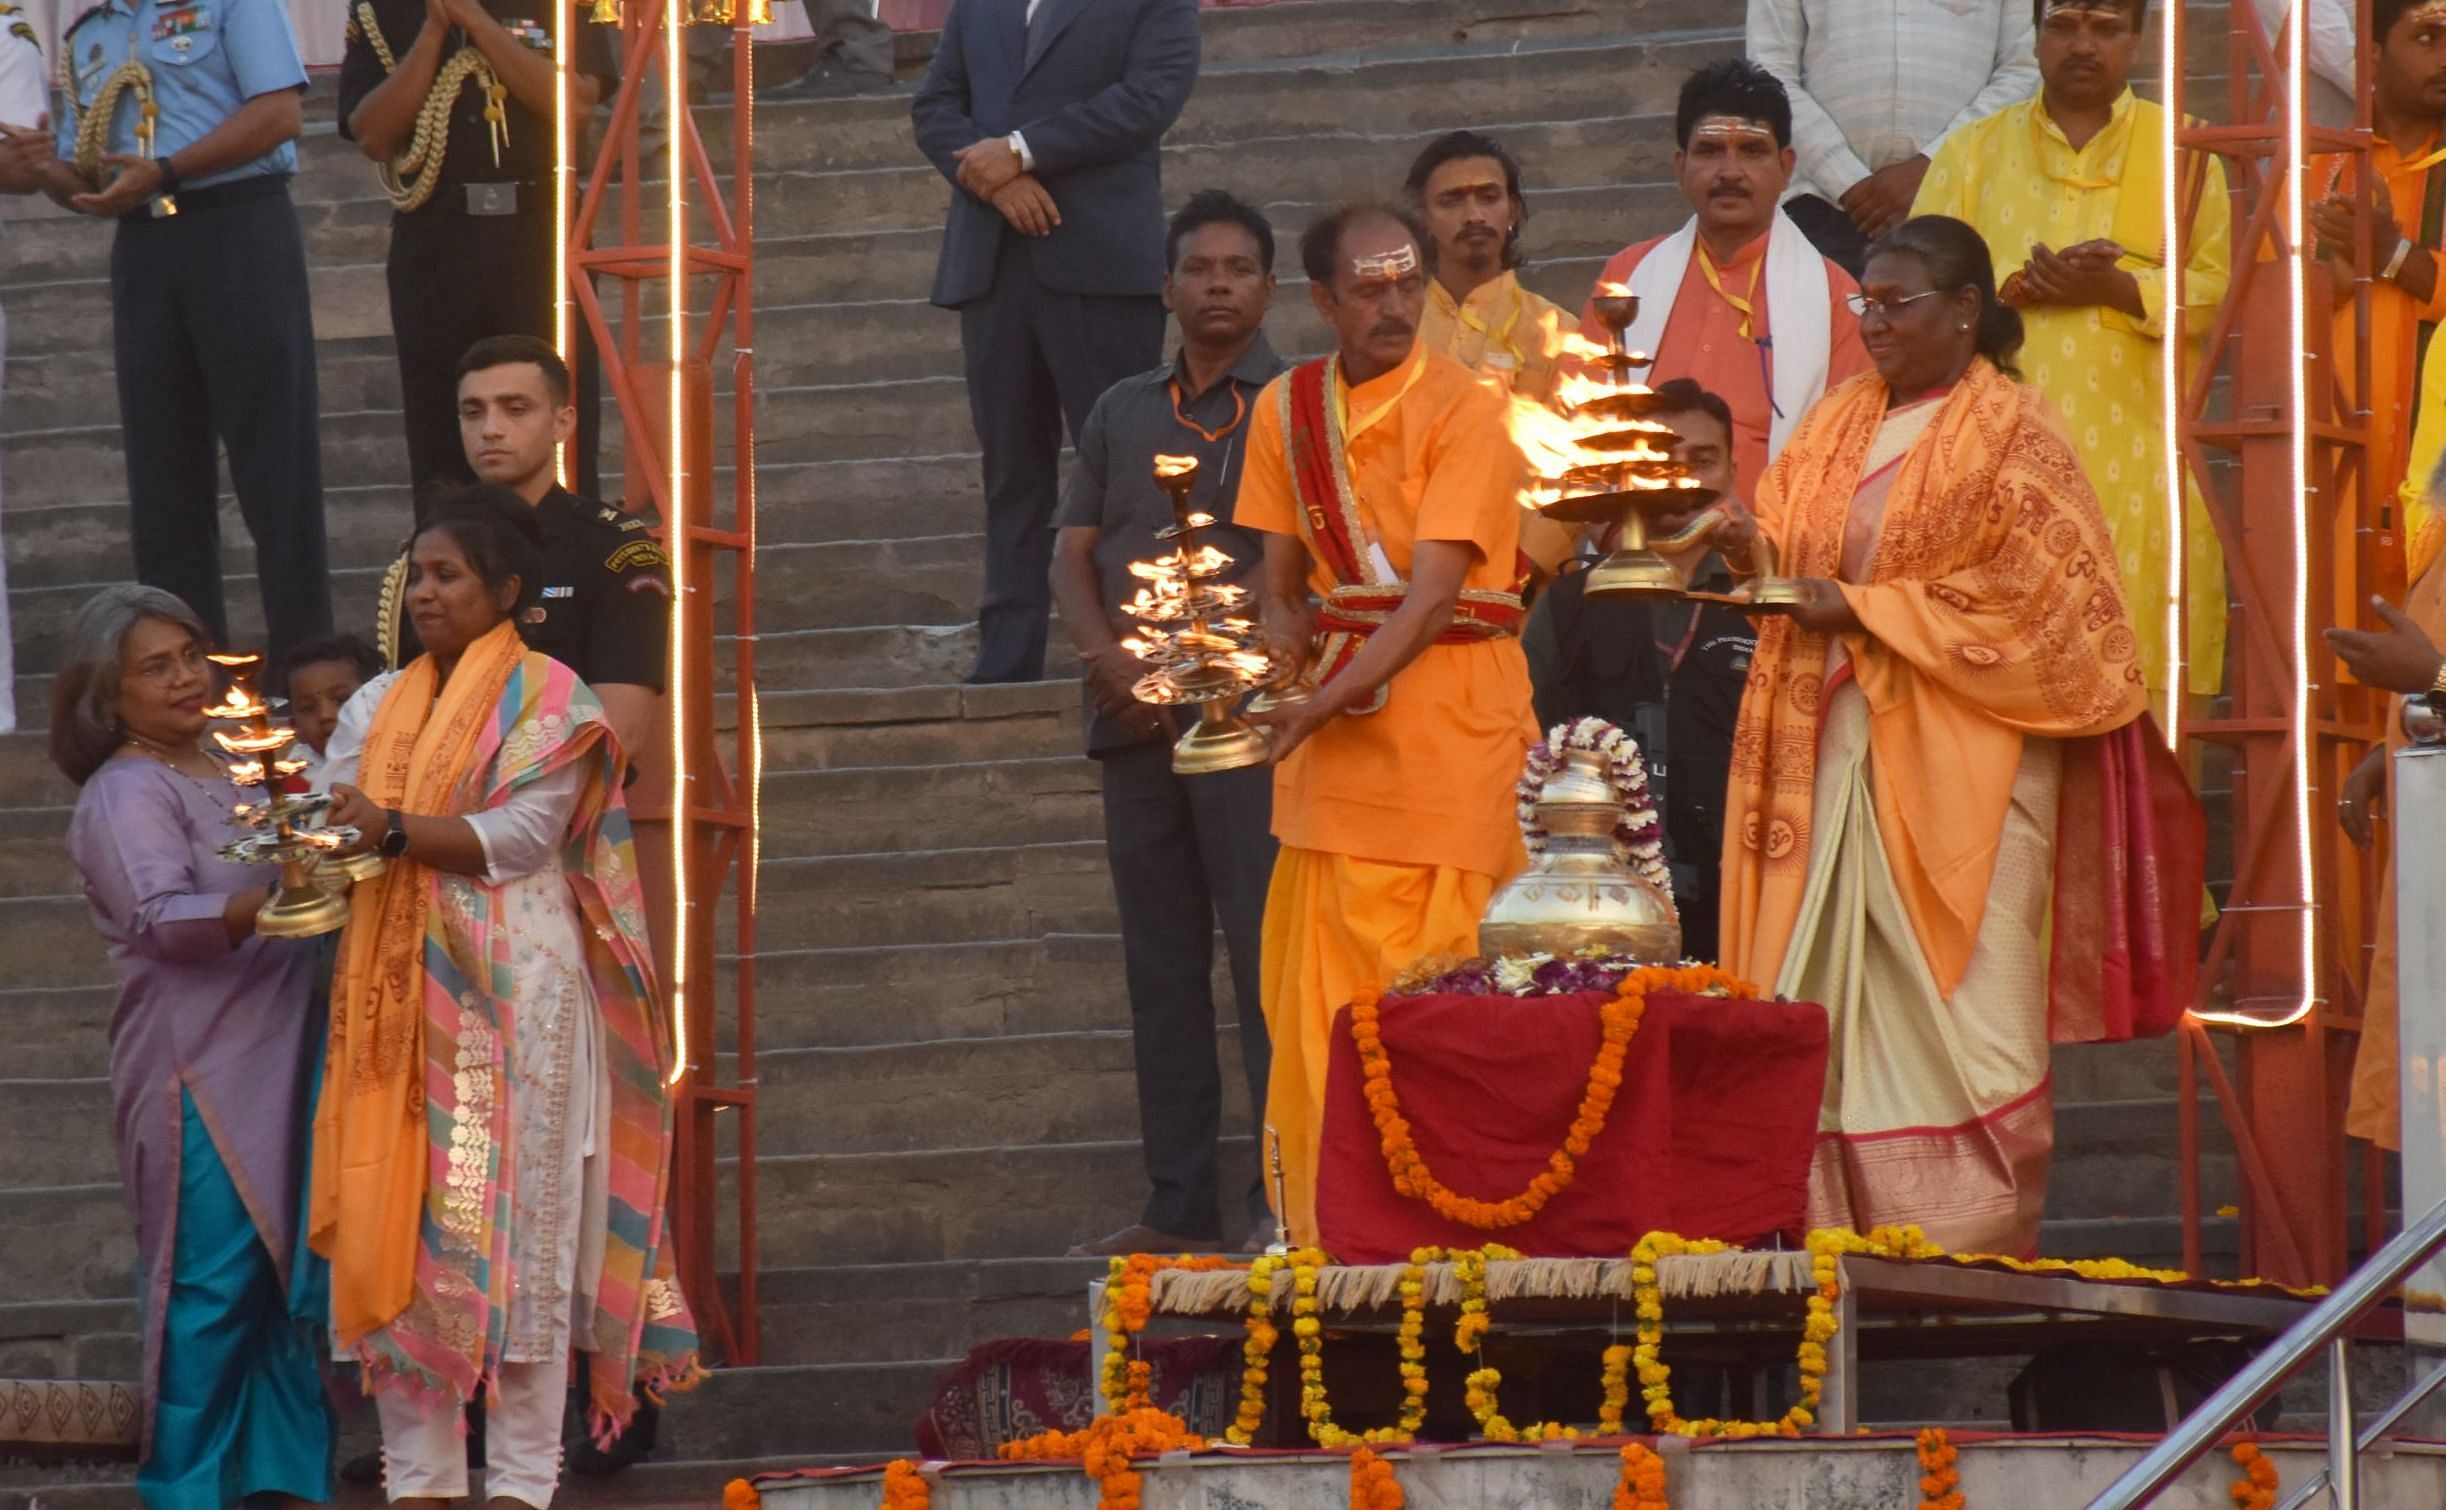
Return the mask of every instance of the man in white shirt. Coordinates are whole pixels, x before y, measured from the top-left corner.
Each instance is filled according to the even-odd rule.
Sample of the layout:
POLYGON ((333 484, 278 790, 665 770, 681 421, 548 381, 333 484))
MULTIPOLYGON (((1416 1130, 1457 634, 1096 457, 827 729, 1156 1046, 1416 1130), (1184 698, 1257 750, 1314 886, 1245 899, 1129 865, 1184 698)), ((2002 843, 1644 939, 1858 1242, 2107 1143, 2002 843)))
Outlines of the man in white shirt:
MULTIPOLYGON (((0 193, 26 194, 40 189, 43 170, 54 152, 48 128, 48 88, 43 54, 28 16, 8 0, 0 0, 0 193)), ((0 571, 0 734, 16 728, 13 663, 4 571, 0 571)), ((0 371, 4 371, 6 339, 5 314, 0 312, 0 371)))
POLYGON ((1827 257, 1859 277, 1868 240, 1906 218, 1934 149, 1950 131, 2031 96, 2038 88, 2030 0, 1747 0, 1747 53, 1782 81, 1791 99, 1797 164, 1785 210, 1827 257))

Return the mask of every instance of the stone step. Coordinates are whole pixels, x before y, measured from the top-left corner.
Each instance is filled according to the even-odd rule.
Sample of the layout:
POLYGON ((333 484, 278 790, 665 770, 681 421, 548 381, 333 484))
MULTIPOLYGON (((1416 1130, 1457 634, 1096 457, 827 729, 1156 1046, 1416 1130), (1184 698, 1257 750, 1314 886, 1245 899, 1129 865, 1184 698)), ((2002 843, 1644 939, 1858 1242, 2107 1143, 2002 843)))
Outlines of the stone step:
MULTIPOLYGON (((922 997, 928 1004, 925 1028, 939 1037, 1022 1035, 1108 1028, 1129 1020, 1118 934, 1090 932, 1001 939, 981 937, 942 943, 887 943, 808 948, 769 947, 756 960, 758 1043, 763 1051, 894 1043, 907 1037, 911 1020, 897 1003, 922 997)), ((724 1049, 734 1047, 725 1025, 724 1049)))
POLYGON ((1040 759, 772 772, 764 783, 765 847, 768 854, 852 854, 953 845, 982 846, 1102 839, 1100 784, 1095 763, 1076 755, 1040 759))
MULTIPOLYGON (((0 1187, 0 1268, 11 1276, 8 1298, 13 1303, 63 1301, 125 1301, 134 1294, 135 1231, 116 1178, 107 1183, 0 1187)), ((107 1121, 87 1134, 108 1142, 107 1121)))
MULTIPOLYGON (((1145 1191, 1140 1145, 1132 1138, 1021 1147, 946 1147, 898 1153, 763 1155, 757 1161, 759 1251, 769 1258, 804 1264, 868 1264, 1059 1256, 1073 1244, 1117 1229, 1135 1219, 1145 1191)), ((1253 1141, 1241 1135, 1223 1140, 1224 1188, 1238 1188, 1255 1174, 1253 1141)))
MULTIPOLYGON (((959 1138, 1012 1147, 1140 1136, 1132 1035, 1125 1020, 1119 1026, 1091 1032, 953 1039, 892 1045, 766 1051, 759 1054, 757 1145, 762 1152, 887 1153, 921 1151, 943 1138, 945 1108, 957 1107, 959 1138)), ((1213 1050, 1224 1073, 1223 1126, 1236 1134, 1253 1132, 1235 1024, 1220 1025, 1213 1050)), ((1217 1011, 1230 1016, 1230 997, 1223 993, 1217 1011)), ((7 1106, 9 1082, 0 1082, 0 1106, 7 1106)))
POLYGON ((766 762, 806 769, 892 765, 936 760, 1023 759, 1074 753, 1081 747, 1078 717, 1081 696, 1076 681, 965 687, 955 684, 855 690, 792 689, 768 691, 760 698, 766 762))
POLYGON ((923 1361, 958 1357, 979 1340, 1019 1337, 1066 1338, 1086 1323, 1087 1286, 1108 1274, 1105 1260, 1053 1258, 947 1263, 762 1269, 757 1276, 763 1362, 770 1364, 820 1364, 854 1357, 881 1362, 923 1361))
POLYGON ((1054 932, 1101 932, 1112 928, 1112 899, 1100 840, 1005 847, 773 859, 764 864, 758 942, 767 949, 922 943, 947 944, 975 938, 1022 938, 1054 932))
POLYGON ((104 1184, 118 1180, 118 1169, 113 1143, 112 1091, 108 1080, 97 1078, 42 1080, 0 1078, 0 1113, 12 1130, 9 1138, 0 1141, 0 1189, 38 1185, 104 1184))
POLYGON ((63 893, 31 896, 0 896, 0 990, 94 986, 110 979, 105 947, 92 925, 89 909, 81 894, 63 893))
POLYGON ((116 988, 105 973, 89 985, 0 990, 0 1018, 10 1025, 8 1063, 13 1074, 36 1078, 70 1078, 107 1073, 109 1027, 116 1001, 116 988))
MULTIPOLYGON (((132 1298, 106 1300, 46 1301, 0 1304, 0 1378, 48 1378, 133 1379, 139 1374, 141 1346, 136 1306, 132 1298)), ((0 1469, 0 1490, 6 1487, 5 1469, 0 1469)))

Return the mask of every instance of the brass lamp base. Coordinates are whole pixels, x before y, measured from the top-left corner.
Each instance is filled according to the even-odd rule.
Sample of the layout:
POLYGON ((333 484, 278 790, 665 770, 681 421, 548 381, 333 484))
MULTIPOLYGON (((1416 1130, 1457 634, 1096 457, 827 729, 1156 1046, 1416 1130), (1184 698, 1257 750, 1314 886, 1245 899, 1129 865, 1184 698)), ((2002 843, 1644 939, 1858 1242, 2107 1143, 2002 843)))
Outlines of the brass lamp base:
POLYGON ((1666 598, 1682 596, 1683 584, 1676 570, 1656 553, 1643 547, 1630 547, 1614 551, 1588 571, 1583 588, 1584 595, 1591 598, 1613 596, 1648 598, 1666 598))
POLYGON ((309 861, 293 860, 282 863, 280 885, 258 913, 255 930, 266 938, 310 938, 338 930, 348 922, 350 908, 345 898, 316 885, 309 861))
POLYGON ((325 857, 317 866, 318 877, 343 889, 381 875, 386 863, 381 855, 370 849, 342 857, 325 857))
POLYGON ((1210 700, 1200 704, 1200 716, 1196 724, 1175 744, 1171 768, 1179 775, 1208 774, 1260 765, 1271 759, 1271 743, 1263 730, 1245 723, 1232 711, 1229 700, 1210 700))

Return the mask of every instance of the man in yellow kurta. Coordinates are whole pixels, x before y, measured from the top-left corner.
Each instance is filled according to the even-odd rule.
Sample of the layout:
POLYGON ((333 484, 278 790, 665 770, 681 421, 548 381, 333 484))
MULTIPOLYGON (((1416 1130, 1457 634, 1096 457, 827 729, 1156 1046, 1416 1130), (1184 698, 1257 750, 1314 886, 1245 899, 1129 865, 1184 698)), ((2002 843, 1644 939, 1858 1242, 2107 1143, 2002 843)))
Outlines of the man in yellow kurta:
MULTIPOLYGON (((2169 281, 2164 230, 2165 111, 2132 95, 2127 80, 2140 52, 2145 0, 2042 0, 2035 41, 2042 91, 1950 135, 1935 155, 1912 210, 1963 219, 1988 240, 2003 298, 2021 311, 2027 332, 2020 368, 2063 420, 2109 527, 2144 670, 2160 724, 2172 728, 2178 668, 2188 664, 2187 689, 2208 694, 2220 688, 2228 612, 2221 550, 2196 488, 2185 476, 2178 557, 2164 410, 2169 281)), ((2186 215, 2180 325, 2187 340, 2203 337, 2229 284, 2230 209, 2222 168, 2211 156, 2186 153, 2175 188, 2186 215)))
POLYGON ((1337 353, 1278 377, 1256 401, 1235 523, 1267 533, 1263 604, 1267 642, 1281 664, 1312 666, 1315 694, 1272 714, 1277 766, 1273 828, 1281 846, 1265 911, 1261 993, 1274 1051, 1266 1109, 1284 1192, 1279 1215, 1296 1241, 1315 1241, 1315 1181, 1331 1019, 1340 1007, 1424 957, 1473 954, 1478 920, 1494 888, 1524 863, 1512 793, 1535 730, 1525 661, 1517 640, 1521 458, 1506 432, 1503 395, 1416 338, 1427 278, 1420 234, 1394 210, 1359 206, 1327 216, 1301 239, 1315 306, 1336 335, 1337 353))
POLYGON ((1479 132, 1453 131, 1432 141, 1414 160, 1404 186, 1431 240, 1432 275, 1419 328, 1420 344, 1445 353, 1518 394, 1540 399, 1550 396, 1570 319, 1563 309, 1521 283, 1521 234, 1527 211, 1518 164, 1498 141, 1479 132))

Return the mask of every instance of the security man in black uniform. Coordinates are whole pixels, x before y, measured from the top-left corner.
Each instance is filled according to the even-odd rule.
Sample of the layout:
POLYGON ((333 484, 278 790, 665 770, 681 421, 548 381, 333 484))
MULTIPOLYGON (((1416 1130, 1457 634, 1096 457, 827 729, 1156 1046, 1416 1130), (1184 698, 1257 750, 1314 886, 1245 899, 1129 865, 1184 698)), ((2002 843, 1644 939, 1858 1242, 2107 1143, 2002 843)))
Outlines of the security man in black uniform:
MULTIPOLYGON (((669 742, 663 705, 672 599, 667 557, 648 520, 562 489, 555 478, 555 451, 576 424, 568 369, 548 342, 531 336, 503 334, 476 342, 455 364, 464 460, 481 481, 510 488, 535 506, 542 535, 544 572, 537 599, 518 626, 525 643, 573 668, 601 700, 611 727, 635 767, 629 800, 634 807, 646 798, 638 783, 662 773, 659 753, 669 742)), ((415 654, 401 608, 404 554, 385 583, 378 643, 396 665, 415 654)))
MULTIPOLYGON (((412 483, 472 479, 459 434, 454 376, 461 353, 488 335, 523 334, 550 339, 554 332, 554 19, 559 8, 549 0, 342 0, 351 7, 338 94, 339 129, 377 163, 395 207, 387 271, 412 483)), ((581 120, 617 85, 616 30, 580 19, 573 40, 572 112, 581 120)), ((590 391, 591 363, 581 363, 572 471, 582 491, 593 489, 598 408, 590 391)))

